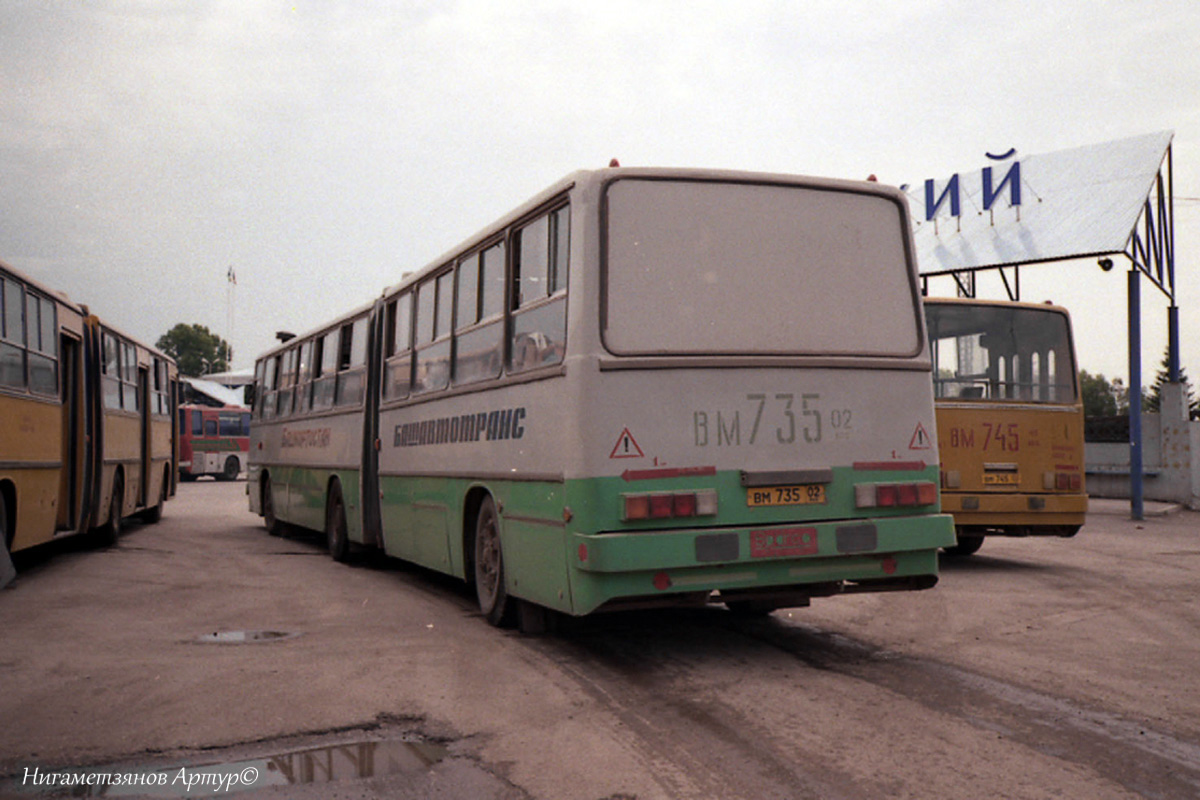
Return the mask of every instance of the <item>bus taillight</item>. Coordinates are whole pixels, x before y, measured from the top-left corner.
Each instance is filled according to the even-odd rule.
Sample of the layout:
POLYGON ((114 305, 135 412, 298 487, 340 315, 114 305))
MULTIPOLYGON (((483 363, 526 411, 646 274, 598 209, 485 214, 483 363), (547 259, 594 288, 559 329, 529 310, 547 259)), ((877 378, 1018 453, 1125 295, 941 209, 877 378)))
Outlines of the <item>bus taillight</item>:
POLYGON ((882 508, 922 506, 935 504, 937 500, 937 486, 931 482, 916 482, 914 483, 865 483, 855 485, 855 502, 857 508, 882 508))
POLYGON ((1080 491, 1082 488, 1082 479, 1080 473, 1060 472, 1049 471, 1044 474, 1044 486, 1047 490, 1070 491, 1080 491))
POLYGON ((622 521, 631 521, 702 516, 713 516, 717 514, 718 503, 716 490, 701 490, 693 492, 652 493, 622 494, 623 508, 622 521))

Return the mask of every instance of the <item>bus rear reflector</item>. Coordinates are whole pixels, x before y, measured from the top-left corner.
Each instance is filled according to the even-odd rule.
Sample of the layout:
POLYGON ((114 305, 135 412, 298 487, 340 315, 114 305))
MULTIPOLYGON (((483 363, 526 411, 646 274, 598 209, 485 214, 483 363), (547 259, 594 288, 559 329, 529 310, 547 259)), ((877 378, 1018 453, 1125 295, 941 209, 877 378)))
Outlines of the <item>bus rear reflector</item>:
POLYGON ((867 483, 855 485, 855 504, 857 508, 883 508, 923 506, 936 504, 937 498, 937 488, 935 483, 924 481, 911 483, 867 483))
POLYGON ((630 493, 622 495, 622 521, 634 521, 652 519, 683 518, 702 516, 716 516, 718 509, 718 496, 716 490, 707 489, 689 492, 651 493, 630 493))

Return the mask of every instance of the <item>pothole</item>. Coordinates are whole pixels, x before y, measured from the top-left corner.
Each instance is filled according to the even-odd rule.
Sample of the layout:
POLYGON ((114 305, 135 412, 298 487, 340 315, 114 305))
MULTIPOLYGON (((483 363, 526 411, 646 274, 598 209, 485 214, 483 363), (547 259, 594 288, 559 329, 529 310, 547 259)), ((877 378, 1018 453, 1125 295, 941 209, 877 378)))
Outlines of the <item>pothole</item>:
POLYGON ((246 644, 278 641, 299 636, 299 632, 264 630, 235 630, 233 631, 218 631, 200 636, 193 640, 194 643, 207 644, 246 644))

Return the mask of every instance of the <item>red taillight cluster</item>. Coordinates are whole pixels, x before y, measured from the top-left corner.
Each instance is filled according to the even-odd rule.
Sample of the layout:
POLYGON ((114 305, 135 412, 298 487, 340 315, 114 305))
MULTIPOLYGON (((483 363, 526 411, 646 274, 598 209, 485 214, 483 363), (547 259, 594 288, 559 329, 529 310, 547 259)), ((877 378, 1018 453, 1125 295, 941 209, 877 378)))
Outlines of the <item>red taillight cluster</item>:
POLYGON ((937 485, 931 482, 917 482, 913 483, 873 483, 855 484, 855 502, 857 508, 870 508, 909 507, 931 505, 937 503, 937 485))
POLYGON ((1044 476, 1044 486, 1047 490, 1070 491, 1080 491, 1082 488, 1082 477, 1080 473, 1076 472, 1065 472, 1058 471, 1054 472, 1046 472, 1044 476))
POLYGON ((716 490, 699 490, 688 492, 671 492, 631 493, 622 495, 622 521, 632 521, 654 519, 681 518, 716 515, 718 506, 716 490))

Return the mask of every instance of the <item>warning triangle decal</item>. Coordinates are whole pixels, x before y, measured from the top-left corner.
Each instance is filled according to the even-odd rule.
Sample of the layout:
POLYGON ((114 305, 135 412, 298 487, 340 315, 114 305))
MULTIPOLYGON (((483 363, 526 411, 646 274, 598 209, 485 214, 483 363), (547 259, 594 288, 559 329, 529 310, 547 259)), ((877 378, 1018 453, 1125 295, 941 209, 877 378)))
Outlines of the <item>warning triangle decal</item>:
POLYGON ((909 450, 927 450, 931 449, 931 439, 921 423, 918 423, 915 430, 909 445, 909 450))
POLYGON ((627 458, 643 458, 644 454, 633 437, 628 428, 624 428, 621 433, 610 455, 610 459, 627 458))

